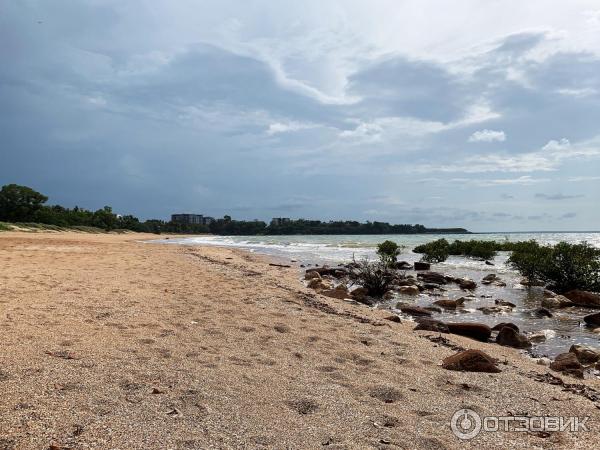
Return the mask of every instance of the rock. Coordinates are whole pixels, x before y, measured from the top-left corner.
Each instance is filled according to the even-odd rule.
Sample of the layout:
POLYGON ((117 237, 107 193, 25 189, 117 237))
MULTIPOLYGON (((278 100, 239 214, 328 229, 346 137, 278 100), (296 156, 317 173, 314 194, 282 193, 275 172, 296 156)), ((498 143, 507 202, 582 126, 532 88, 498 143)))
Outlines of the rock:
POLYGON ((392 290, 389 290, 384 293, 382 297, 385 300, 389 300, 394 298, 395 294, 392 290))
POLYGON ((505 300, 501 299, 497 299, 496 301, 495 299, 495 304, 500 306, 504 306, 509 308, 513 308, 517 306, 515 304, 505 300))
POLYGON ((416 306, 406 306, 402 305, 399 309, 405 314, 415 317, 427 316, 431 316, 432 313, 423 308, 416 306))
POLYGON ((486 259, 485 264, 490 266, 494 266, 494 263, 491 262, 487 260, 486 259))
POLYGON ((575 354, 579 362, 586 365, 592 364, 596 362, 600 359, 600 354, 595 350, 590 347, 578 344, 573 344, 569 350, 569 352, 575 354))
POLYGON ((414 286, 418 283, 417 282, 414 278, 408 277, 406 278, 400 279, 395 282, 396 285, 399 286, 414 286))
POLYGON ((431 266, 431 264, 426 262, 418 261, 420 262, 414 262, 414 270, 418 271, 425 270, 430 270, 431 266))
POLYGON ((476 297, 472 296, 473 295, 469 295, 467 296, 463 296, 457 299, 457 301, 462 301, 464 303, 466 301, 470 301, 475 300, 476 297))
POLYGON ((421 292, 417 286, 400 286, 398 290, 400 294, 411 295, 417 295, 421 292))
POLYGON ((482 284, 490 284, 496 281, 498 281, 500 280, 498 276, 495 274, 489 274, 482 278, 482 284))
POLYGON ((599 313, 595 313, 587 315, 583 318, 584 322, 589 326, 596 327, 600 327, 600 311, 599 313))
POLYGON ((496 342, 500 345, 517 348, 527 348, 531 347, 531 344, 527 338, 510 327, 504 326, 500 331, 496 338, 496 342))
POLYGON ((530 334, 527 336, 530 342, 536 343, 540 343, 545 342, 548 338, 548 333, 544 331, 538 331, 540 332, 535 332, 530 334))
POLYGON ((515 324, 508 322, 501 322, 503 323, 499 323, 493 327, 492 328, 493 331, 500 331, 502 328, 507 327, 508 327, 516 331, 517 333, 520 332, 519 327, 515 324))
POLYGON ((463 279, 457 279, 456 281, 459 286, 461 289, 472 290, 476 288, 477 286, 476 282, 472 280, 465 278, 461 278, 463 279))
POLYGON ((442 363, 442 367, 448 370, 496 373, 500 372, 500 370, 496 365, 496 361, 488 355, 482 351, 472 349, 459 352, 444 359, 442 363))
POLYGON ((486 306, 484 307, 480 307, 476 309, 480 311, 484 314, 487 315, 492 315, 511 312, 512 308, 504 306, 486 306))
POLYGON ((424 282, 429 283, 440 285, 444 285, 448 283, 446 278, 442 273, 427 271, 429 272, 421 272, 417 274, 417 277, 424 282))
POLYGON ((318 272, 314 270, 310 270, 305 273, 305 280, 318 279, 320 280, 321 278, 321 274, 318 272))
POLYGON ((556 295, 552 297, 546 297, 541 301, 541 306, 548 309, 557 309, 572 306, 575 304, 564 296, 560 295, 556 295))
POLYGON ((326 281, 319 278, 315 278, 313 279, 312 279, 308 282, 307 287, 317 290, 329 289, 332 287, 331 286, 330 282, 326 281))
POLYGON ((414 267, 411 264, 405 261, 400 261, 396 263, 396 269, 401 270, 410 270, 414 267))
POLYGON ((551 360, 549 358, 545 357, 541 357, 536 360, 536 363, 539 365, 548 366, 551 364, 551 360))
POLYGON ((350 297, 356 300, 364 299, 368 294, 368 290, 366 288, 362 287, 357 287, 350 292, 350 297))
POLYGON ((596 294, 591 292, 580 290, 573 290, 564 294, 565 297, 570 300, 576 305, 580 306, 584 306, 592 308, 600 308, 600 294, 596 294))
POLYGON ((459 307, 463 306, 463 301, 459 300, 440 299, 442 300, 435 301, 433 304, 441 307, 445 309, 455 309, 459 307))
POLYGON ((495 281, 493 284, 498 287, 505 287, 508 285, 503 281, 495 281))
POLYGON ((560 372, 566 373, 579 378, 583 378, 583 367, 579 361, 574 353, 567 352, 557 355, 554 361, 550 365, 550 369, 560 372))
POLYGON ((332 289, 328 289, 321 291, 321 294, 331 298, 342 299, 347 298, 349 297, 349 293, 346 286, 342 284, 341 284, 332 289))
POLYGON ((448 326, 444 322, 437 320, 429 318, 422 317, 416 319, 417 325, 413 330, 421 330, 437 332, 442 333, 449 333, 448 326))
POLYGON ((401 318, 398 316, 394 314, 395 315, 390 315, 384 318, 387 320, 398 323, 401 323, 401 318))
POLYGON ((534 315, 541 318, 543 317, 547 317, 549 318, 553 317, 553 314, 547 309, 542 307, 535 310, 533 312, 534 315))
POLYGON ((428 290, 436 290, 434 289, 444 290, 440 285, 433 283, 425 283, 421 286, 425 289, 428 290))
POLYGON ((480 341, 486 341, 490 338, 491 334, 491 328, 485 324, 477 323, 448 323, 447 325, 450 333, 455 334, 466 336, 480 341))
POLYGON ((427 306, 423 308, 429 311, 438 313, 442 313, 442 309, 438 307, 432 306, 427 306))
POLYGON ((544 289, 543 292, 543 296, 546 298, 555 297, 557 294, 548 289, 544 289))
POLYGON ((377 304, 377 300, 371 297, 367 296, 363 297, 354 299, 356 301, 362 304, 369 306, 373 306, 377 304))
POLYGON ((305 278, 310 273, 315 272, 322 276, 326 275, 331 276, 335 278, 339 278, 347 275, 348 271, 344 268, 339 267, 335 268, 331 268, 328 266, 319 267, 316 265, 318 267, 307 269, 305 273, 305 278))

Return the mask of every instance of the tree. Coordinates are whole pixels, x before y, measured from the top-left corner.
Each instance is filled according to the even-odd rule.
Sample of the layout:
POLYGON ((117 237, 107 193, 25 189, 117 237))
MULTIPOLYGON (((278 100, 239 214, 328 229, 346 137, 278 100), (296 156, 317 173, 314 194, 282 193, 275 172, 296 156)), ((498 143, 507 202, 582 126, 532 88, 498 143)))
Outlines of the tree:
POLYGON ((48 199, 46 196, 26 186, 22 186, 15 184, 10 184, 2 187, 0 191, 0 220, 15 222, 22 222, 33 221, 34 215, 48 199))

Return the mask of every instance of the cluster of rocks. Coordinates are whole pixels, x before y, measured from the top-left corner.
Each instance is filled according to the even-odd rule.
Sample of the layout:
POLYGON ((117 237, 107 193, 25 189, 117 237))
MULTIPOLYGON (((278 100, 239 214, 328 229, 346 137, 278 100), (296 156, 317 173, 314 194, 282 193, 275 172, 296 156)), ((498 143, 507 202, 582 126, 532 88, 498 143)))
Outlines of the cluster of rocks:
MULTIPOLYGON (((494 342, 500 345, 520 349, 532 348, 532 343, 543 342, 546 338, 546 332, 523 334, 517 325, 509 322, 502 322, 492 327, 482 323, 468 322, 445 322, 433 318, 433 313, 440 313, 444 310, 456 310, 462 308, 466 302, 475 299, 474 295, 470 294, 456 299, 443 298, 435 301, 430 306, 419 306, 404 302, 398 302, 395 307, 404 314, 412 317, 417 323, 415 330, 423 330, 465 336, 483 342, 494 342)), ((416 276, 399 273, 392 282, 390 290, 383 295, 383 299, 393 299, 396 293, 407 295, 417 295, 424 291, 437 289, 444 292, 444 285, 455 283, 463 290, 471 292, 477 288, 477 283, 471 279, 454 277, 431 271, 429 263, 417 262, 412 265, 406 262, 398 262, 396 268, 402 271, 413 269, 418 271, 416 276)), ((338 267, 332 268, 325 266, 307 269, 305 276, 307 286, 326 296, 339 299, 351 299, 371 306, 377 302, 365 287, 348 288, 349 274, 349 267, 338 267)), ((600 370, 600 352, 588 347, 576 344, 572 346, 568 352, 560 354, 552 361, 542 357, 539 362, 550 364, 550 369, 582 378, 586 370, 593 368, 600 370)), ((545 289, 541 306, 531 312, 536 317, 552 317, 552 310, 576 306, 600 309, 600 295, 580 290, 573 290, 561 295, 545 289)), ((496 362, 483 352, 476 350, 466 350, 444 360, 443 367, 452 370, 464 370, 490 372, 499 372, 496 362)), ((497 299, 492 306, 485 306, 477 309, 484 314, 496 314, 510 312, 516 305, 505 300, 497 299)), ((587 326, 600 329, 600 312, 587 315, 582 319, 587 326)), ((505 282, 495 274, 488 274, 480 282, 485 285, 506 286, 505 282)), ((395 321, 399 321, 398 316, 391 316, 395 321)), ((529 285, 524 279, 521 284, 529 285)))

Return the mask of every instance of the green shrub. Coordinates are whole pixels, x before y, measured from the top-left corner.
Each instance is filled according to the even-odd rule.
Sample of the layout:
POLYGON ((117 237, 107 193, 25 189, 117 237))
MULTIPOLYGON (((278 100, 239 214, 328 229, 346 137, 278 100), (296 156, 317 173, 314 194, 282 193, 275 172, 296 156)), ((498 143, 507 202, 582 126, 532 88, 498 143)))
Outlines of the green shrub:
POLYGON ((600 250, 585 242, 580 244, 571 244, 563 241, 554 246, 541 246, 533 240, 526 243, 522 243, 514 249, 508 261, 509 265, 520 272, 524 276, 532 281, 539 281, 549 284, 555 291, 564 292, 573 289, 579 289, 593 291, 600 291, 600 250))
POLYGON ((383 263, 389 266, 393 266, 396 263, 398 254, 400 253, 400 248, 394 241, 387 240, 382 243, 378 244, 377 249, 377 253, 382 263, 383 263))
POLYGON ((456 255, 465 256, 482 259, 491 259, 495 257, 501 245, 494 241, 475 240, 465 241, 460 241, 456 240, 449 246, 449 253, 452 255, 456 255))
POLYGON ((10 231, 12 229, 8 224, 1 222, 0 223, 0 231, 10 231))
POLYGON ((423 254, 422 260, 427 262, 436 263, 443 262, 448 258, 450 245, 447 240, 442 238, 438 240, 423 244, 414 248, 413 252, 423 254))

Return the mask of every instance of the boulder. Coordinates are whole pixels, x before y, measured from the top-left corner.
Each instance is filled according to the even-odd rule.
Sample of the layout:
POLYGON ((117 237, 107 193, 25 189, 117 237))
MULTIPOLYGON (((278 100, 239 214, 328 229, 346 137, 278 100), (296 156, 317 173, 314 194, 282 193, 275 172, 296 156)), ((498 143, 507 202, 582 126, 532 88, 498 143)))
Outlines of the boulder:
POLYGON ((305 274, 305 280, 317 279, 321 279, 321 276, 319 272, 312 270, 311 271, 307 271, 305 274))
POLYGON ((534 332, 527 335, 529 336, 527 336, 530 342, 535 343, 540 343, 544 342, 549 338, 555 337, 556 333, 552 330, 544 330, 542 331, 534 332))
POLYGON ((495 299, 495 304, 499 306, 502 306, 510 308, 515 308, 516 306, 517 305, 513 303, 502 299, 497 299, 496 301, 495 299))
POLYGON ((399 293, 407 295, 417 295, 421 292, 417 286, 400 286, 398 290, 399 293))
POLYGON ((346 286, 342 284, 339 285, 332 289, 326 289, 322 291, 321 292, 322 295, 333 298, 340 299, 344 299, 349 297, 350 295, 346 286))
POLYGON ((404 306, 404 305, 399 308, 403 313, 414 317, 431 316, 432 314, 431 312, 423 308, 416 306, 408 306, 410 305, 404 306))
POLYGON ((543 291, 543 295, 545 298, 554 297, 557 295, 557 294, 548 289, 544 289, 543 291))
POLYGON ((489 274, 485 276, 484 276, 482 280, 482 284, 490 284, 496 281, 500 281, 500 278, 495 274, 489 274))
POLYGON ((442 309, 438 307, 429 305, 423 308, 429 311, 438 313, 442 313, 442 309))
POLYGON ((575 305, 588 307, 593 308, 600 308, 600 294, 590 292, 581 290, 573 290, 564 294, 564 296, 575 304, 575 305))
POLYGON ((553 317, 553 315, 548 309, 541 307, 543 308, 538 308, 535 310, 533 312, 534 315, 541 318, 543 317, 547 317, 549 318, 553 317))
POLYGON ((458 300, 441 299, 434 302, 433 304, 441 307, 445 309, 455 309, 462 306, 464 301, 458 300))
POLYGON ((557 355, 554 361, 550 365, 550 369, 568 374, 579 378, 583 378, 583 367, 579 361, 574 353, 567 352, 557 355))
POLYGON ((491 334, 491 328, 485 324, 477 323, 448 323, 447 325, 450 333, 455 334, 466 336, 480 341, 486 341, 490 338, 491 334))
POLYGON ((487 315, 492 315, 504 313, 511 312, 512 308, 504 306, 483 306, 485 307, 480 307, 476 309, 480 311, 484 314, 487 315))
POLYGON ((586 324, 586 325, 594 327, 600 327, 600 313, 595 313, 587 315, 583 318, 583 319, 586 324))
POLYGON ((366 288, 362 287, 358 287, 350 291, 350 297, 356 300, 363 299, 368 295, 368 291, 366 288))
POLYGON ((401 323, 401 318, 397 315, 393 314, 393 315, 386 316, 385 319, 393 322, 400 323, 401 323))
POLYGON ((520 331, 518 326, 515 324, 508 322, 501 322, 503 323, 499 323, 493 327, 492 328, 493 331, 500 331, 502 328, 507 327, 508 327, 514 330, 518 333, 520 331))
POLYGON ((444 359, 442 363, 442 367, 448 370, 478 372, 498 373, 500 370, 497 366, 495 360, 482 351, 471 349, 459 352, 444 359))
POLYGON ((385 292, 382 297, 384 300, 388 300, 393 299, 395 295, 394 291, 390 290, 389 290, 385 292))
POLYGON ((472 280, 465 278, 461 278, 456 280, 457 283, 461 289, 470 290, 474 290, 477 286, 476 282, 472 280))
POLYGON ((531 344, 527 338, 510 327, 506 326, 501 329, 496 338, 496 341, 499 345, 517 348, 527 348, 531 347, 531 344))
POLYGON ((330 282, 326 281, 319 278, 315 278, 313 279, 312 279, 308 282, 307 287, 317 290, 329 289, 332 287, 331 286, 330 282))
POLYGON ((569 352, 575 354, 579 362, 586 365, 592 364, 596 362, 600 359, 600 353, 596 350, 590 347, 578 344, 573 344, 569 350, 569 352))
POLYGON ((541 301, 541 306, 548 309, 558 309, 567 307, 575 305, 574 303, 564 296, 560 295, 556 295, 551 297, 546 297, 541 301))
POLYGON ((418 325, 413 329, 417 331, 421 330, 437 332, 442 333, 449 333, 448 326, 444 322, 437 320, 429 318, 422 317, 415 319, 418 325))
POLYGON ((403 278, 396 281, 395 284, 398 286, 414 286, 418 283, 417 282, 414 278, 406 277, 408 278, 403 278))
POLYGON ((426 262, 418 261, 419 262, 414 262, 414 264, 413 266, 416 271, 426 270, 430 270, 431 266, 431 264, 426 262))
POLYGON ((410 270, 414 267, 411 264, 405 261, 400 261, 396 263, 396 269, 401 270, 410 270))
POLYGON ((428 272, 421 272, 416 276, 425 283, 431 283, 439 285, 444 285, 448 283, 446 278, 443 274, 436 272, 426 271, 428 272))

